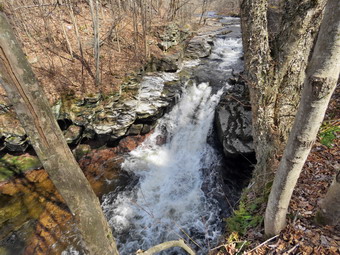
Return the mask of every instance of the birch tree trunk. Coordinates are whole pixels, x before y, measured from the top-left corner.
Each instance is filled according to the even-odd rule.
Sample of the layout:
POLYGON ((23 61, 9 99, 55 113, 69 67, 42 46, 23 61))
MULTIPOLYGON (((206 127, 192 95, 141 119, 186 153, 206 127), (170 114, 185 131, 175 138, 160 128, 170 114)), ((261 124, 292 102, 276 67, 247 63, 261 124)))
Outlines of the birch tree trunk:
POLYGON ((327 3, 324 16, 312 57, 307 70, 300 104, 288 142, 274 180, 266 210, 265 219, 265 233, 268 235, 277 235, 285 226, 287 210, 292 193, 303 166, 317 135, 317 133, 321 124, 331 96, 336 86, 340 71, 340 0, 329 0, 327 3))
POLYGON ((30 141, 45 169, 56 187, 68 206, 78 223, 78 228, 81 234, 88 254, 108 255, 119 254, 109 226, 101 209, 99 201, 83 173, 79 167, 72 154, 55 119, 51 110, 21 48, 15 37, 9 24, 4 14, 0 13, 0 82, 6 91, 7 95, 10 100, 21 123, 29 137, 30 141))

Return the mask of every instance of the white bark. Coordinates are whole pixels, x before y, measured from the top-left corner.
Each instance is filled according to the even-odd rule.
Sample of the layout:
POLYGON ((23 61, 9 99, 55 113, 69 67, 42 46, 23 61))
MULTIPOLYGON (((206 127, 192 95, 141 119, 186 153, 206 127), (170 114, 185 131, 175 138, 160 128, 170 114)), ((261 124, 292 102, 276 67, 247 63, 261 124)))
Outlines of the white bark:
POLYGON ((328 104, 331 96, 336 86, 340 70, 340 0, 329 0, 326 7, 324 16, 311 61, 307 69, 301 101, 288 142, 274 180, 266 210, 265 219, 265 231, 267 235, 274 235, 279 233, 285 226, 287 210, 293 191, 302 168, 309 153, 323 119, 328 104))

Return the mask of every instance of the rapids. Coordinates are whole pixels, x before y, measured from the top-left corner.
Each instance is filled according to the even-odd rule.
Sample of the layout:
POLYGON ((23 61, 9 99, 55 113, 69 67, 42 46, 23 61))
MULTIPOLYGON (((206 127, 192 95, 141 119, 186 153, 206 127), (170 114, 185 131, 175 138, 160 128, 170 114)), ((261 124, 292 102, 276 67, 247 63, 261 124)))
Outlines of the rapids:
MULTIPOLYGON (((113 192, 104 196, 102 207, 114 231, 121 255, 133 254, 139 249, 145 250, 162 242, 182 238, 200 254, 206 254, 209 249, 217 245, 223 229, 223 223, 221 217, 221 206, 214 196, 214 192, 223 192, 216 184, 218 170, 222 163, 222 155, 208 143, 208 138, 212 131, 214 112, 222 93, 231 86, 225 80, 233 74, 235 67, 241 65, 242 46, 238 27, 233 19, 235 28, 236 37, 216 37, 210 58, 202 61, 209 62, 213 67, 213 71, 218 73, 222 78, 217 81, 214 87, 204 82, 197 84, 188 83, 183 90, 182 96, 172 110, 161 119, 154 131, 143 144, 129 154, 122 166, 124 170, 136 177, 134 182, 122 192, 118 193, 113 192)), ((199 61, 192 61, 184 64, 188 67, 192 67, 203 64, 199 61)), ((171 249, 162 254, 182 254, 181 250, 171 249)), ((161 84, 165 79, 157 78, 161 84)))
POLYGON ((138 184, 131 190, 127 190, 115 196, 107 195, 104 199, 102 206, 111 224, 115 230, 120 246, 121 254, 130 254, 139 249, 146 249, 161 242, 182 238, 193 239, 197 246, 204 247, 208 247, 208 243, 217 239, 221 232, 221 227, 216 218, 219 214, 219 207, 201 189, 203 182, 201 168, 214 169, 214 164, 218 164, 219 160, 213 148, 207 143, 206 139, 211 128, 215 107, 223 90, 211 96, 211 88, 205 82, 197 86, 193 85, 186 88, 179 102, 170 113, 163 117, 153 133, 144 143, 131 153, 122 166, 126 171, 133 172, 139 179, 138 184))

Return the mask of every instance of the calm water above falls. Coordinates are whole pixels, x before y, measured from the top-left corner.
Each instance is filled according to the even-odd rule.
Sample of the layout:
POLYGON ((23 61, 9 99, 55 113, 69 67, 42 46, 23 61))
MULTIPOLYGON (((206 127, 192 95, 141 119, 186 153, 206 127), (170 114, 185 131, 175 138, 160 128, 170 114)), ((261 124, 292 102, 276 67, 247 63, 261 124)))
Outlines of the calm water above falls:
MULTIPOLYGON (((212 94, 212 88, 206 83, 186 87, 177 105, 161 119, 153 134, 140 146, 130 154, 123 164, 125 170, 132 173, 138 177, 138 183, 117 195, 113 193, 106 195, 102 206, 115 232, 121 254, 134 254, 137 249, 147 249, 162 242, 182 238, 201 254, 206 254, 207 250, 217 244, 223 225, 220 216, 220 205, 213 197, 212 192, 222 192, 215 186, 216 174, 216 169, 220 163, 220 156, 207 142, 207 137, 211 131, 215 108, 222 93, 221 89, 216 93, 212 94)), ((242 50, 240 38, 217 38, 209 60, 215 61, 217 70, 226 76, 230 74, 232 68, 239 60, 242 50)), ((181 250, 172 250, 175 254, 179 254, 181 250)), ((228 88, 226 81, 222 87, 228 88)), ((173 254, 170 250, 163 254, 173 254)))

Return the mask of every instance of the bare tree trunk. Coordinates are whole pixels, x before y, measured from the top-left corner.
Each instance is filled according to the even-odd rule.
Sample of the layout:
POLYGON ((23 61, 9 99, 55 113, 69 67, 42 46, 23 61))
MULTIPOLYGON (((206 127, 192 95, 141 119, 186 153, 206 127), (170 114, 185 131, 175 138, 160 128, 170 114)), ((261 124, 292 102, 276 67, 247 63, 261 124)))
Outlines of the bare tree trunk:
POLYGON ((275 91, 273 88, 273 72, 272 59, 270 55, 270 51, 269 38, 267 26, 267 0, 243 0, 241 7, 241 16, 242 36, 245 58, 245 74, 250 93, 252 109, 252 116, 254 144, 257 160, 257 164, 254 175, 256 183, 262 187, 261 183, 269 179, 266 175, 270 170, 273 159, 275 146, 272 138, 274 133, 274 111, 275 91))
MULTIPOLYGON (((84 86, 85 82, 84 77, 84 65, 87 64, 85 59, 84 54, 82 43, 82 40, 79 33, 77 21, 74 13, 73 4, 71 0, 68 0, 69 13, 72 20, 72 24, 73 24, 76 37, 79 49, 80 55, 80 61, 82 64, 82 76, 83 82, 82 80, 83 86, 83 92, 85 91, 85 87, 84 86)), ((90 74, 91 76, 91 73, 90 74)))
POLYGON ((329 0, 326 6, 325 13, 311 60, 307 69, 305 81, 300 104, 288 142, 274 180, 266 210, 265 219, 265 231, 267 235, 276 235, 284 228, 286 220, 286 215, 290 199, 304 163, 316 138, 319 128, 321 124, 331 96, 336 86, 340 71, 340 2, 337 0, 329 0))
POLYGON ((1 12, 0 17, 0 81, 13 105, 18 117, 43 165, 51 179, 68 206, 78 223, 78 227, 85 245, 85 248, 89 254, 105 254, 110 255, 118 253, 110 228, 101 209, 99 201, 83 173, 79 167, 72 154, 55 119, 48 103, 19 45, 5 16, 1 12))
POLYGON ((202 3, 201 15, 200 16, 199 24, 201 24, 204 16, 207 10, 207 0, 203 0, 202 3))
POLYGON ((96 71, 95 74, 95 84, 98 86, 100 83, 100 54, 99 49, 100 51, 99 31, 99 21, 98 8, 99 8, 98 4, 98 0, 94 0, 95 1, 95 5, 92 0, 89 0, 90 8, 92 19, 93 28, 94 34, 94 55, 96 71))
POLYGON ((320 206, 320 210, 318 211, 316 219, 318 223, 325 225, 336 225, 340 223, 340 170, 329 188, 327 193, 324 199, 321 201, 320 206))
MULTIPOLYGON (((73 55, 72 45, 71 44, 68 37, 65 27, 63 23, 61 23, 62 29, 63 30, 63 34, 64 34, 68 49, 72 59, 73 59, 74 56, 73 55)), ((60 16, 60 20, 62 20, 61 15, 60 16)))

